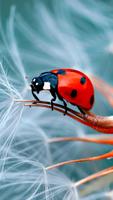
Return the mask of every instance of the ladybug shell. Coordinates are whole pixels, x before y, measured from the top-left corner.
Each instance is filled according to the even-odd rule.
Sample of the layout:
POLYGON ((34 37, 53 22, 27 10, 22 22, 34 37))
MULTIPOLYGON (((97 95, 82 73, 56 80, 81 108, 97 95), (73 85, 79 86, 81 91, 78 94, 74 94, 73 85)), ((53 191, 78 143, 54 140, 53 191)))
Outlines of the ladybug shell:
POLYGON ((71 69, 54 69, 56 70, 52 70, 51 72, 57 75, 58 79, 58 86, 57 91, 58 89, 58 94, 64 99, 70 103, 74 105, 80 106, 80 107, 84 109, 89 110, 92 108, 94 101, 94 89, 92 84, 89 78, 83 73, 77 70, 71 69))

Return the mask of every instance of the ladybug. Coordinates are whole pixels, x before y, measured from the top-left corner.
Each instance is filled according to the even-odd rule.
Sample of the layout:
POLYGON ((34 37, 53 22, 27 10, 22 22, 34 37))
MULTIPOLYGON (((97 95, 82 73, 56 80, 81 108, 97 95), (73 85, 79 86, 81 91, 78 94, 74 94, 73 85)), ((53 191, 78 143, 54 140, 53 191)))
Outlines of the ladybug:
POLYGON ((42 73, 37 77, 34 77, 31 82, 31 90, 33 95, 35 99, 39 101, 39 99, 35 93, 35 92, 38 93, 42 90, 49 90, 53 98, 51 100, 51 106, 53 111, 53 103, 56 99, 57 96, 62 102, 63 102, 65 110, 65 114, 64 112, 65 115, 67 111, 67 102, 71 103, 73 105, 77 106, 81 113, 84 114, 85 114, 85 110, 89 111, 93 106, 94 102, 94 89, 92 84, 89 78, 83 73, 77 70, 71 69, 56 69, 51 71, 42 73))

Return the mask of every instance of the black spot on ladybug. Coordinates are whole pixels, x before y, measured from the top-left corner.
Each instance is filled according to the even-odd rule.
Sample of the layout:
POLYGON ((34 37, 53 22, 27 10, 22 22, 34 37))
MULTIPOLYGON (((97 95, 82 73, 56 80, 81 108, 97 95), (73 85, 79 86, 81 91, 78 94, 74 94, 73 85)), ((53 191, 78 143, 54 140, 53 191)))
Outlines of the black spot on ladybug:
POLYGON ((94 101, 94 95, 92 95, 90 99, 90 105, 93 105, 94 101))
POLYGON ((73 89, 71 92, 71 94, 70 94, 72 98, 75 98, 77 95, 77 90, 73 89))
POLYGON ((60 74, 65 75, 66 74, 65 70, 59 69, 61 70, 58 70, 57 74, 60 74))
POLYGON ((84 77, 83 76, 80 80, 80 82, 82 85, 86 83, 86 78, 84 77))

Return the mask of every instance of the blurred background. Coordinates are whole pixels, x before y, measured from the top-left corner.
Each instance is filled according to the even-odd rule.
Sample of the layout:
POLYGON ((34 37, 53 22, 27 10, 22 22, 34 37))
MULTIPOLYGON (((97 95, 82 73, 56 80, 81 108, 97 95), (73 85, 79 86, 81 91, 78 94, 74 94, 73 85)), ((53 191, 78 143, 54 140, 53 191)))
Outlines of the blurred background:
MULTIPOLYGON (((47 180, 49 185, 48 189, 44 187, 44 178, 43 167, 63 161, 102 154, 112 149, 112 147, 96 144, 90 144, 79 142, 58 143, 48 144, 48 138, 59 136, 74 136, 78 137, 82 136, 97 137, 103 135, 55 111, 39 108, 24 108, 22 104, 15 103, 13 99, 33 99, 29 86, 32 77, 49 70, 57 68, 71 68, 80 70, 89 75, 92 74, 104 80, 112 85, 113 81, 112 77, 113 71, 112 62, 113 64, 113 0, 96 0, 92 1, 88 0, 84 1, 80 0, 64 0, 60 1, 56 0, 18 0, 0 0, 0 61, 1 65, 0 70, 1 78, 0 83, 1 87, 0 92, 0 109, 1 113, 0 134, 0 167, 1 171, 0 180, 0 192, 1 200, 14 199, 18 200, 59 199, 112 199, 112 175, 109 176, 102 180, 91 183, 84 189, 75 188, 76 192, 71 189, 71 183, 75 182, 89 175, 112 165, 112 159, 83 164, 78 164, 62 167, 47 176, 47 180), (46 195, 44 191, 48 192, 46 195)), ((95 91, 95 104, 92 111, 100 115, 112 115, 112 109, 105 98, 97 91, 95 91)), ((50 100, 51 97, 49 93, 42 92, 40 95, 40 100, 50 100)))

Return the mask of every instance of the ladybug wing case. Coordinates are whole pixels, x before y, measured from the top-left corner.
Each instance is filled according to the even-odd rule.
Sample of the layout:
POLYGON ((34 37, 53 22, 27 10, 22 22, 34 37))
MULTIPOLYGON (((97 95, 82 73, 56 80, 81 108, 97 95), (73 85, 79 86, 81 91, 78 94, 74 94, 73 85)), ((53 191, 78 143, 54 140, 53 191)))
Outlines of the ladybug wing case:
POLYGON ((60 96, 70 103, 74 105, 80 106, 80 107, 84 109, 89 110, 92 108, 94 101, 94 91, 93 86, 91 82, 87 76, 81 72, 76 70, 70 69, 64 69, 60 70, 60 72, 59 74, 59 70, 54 70, 51 72, 57 74, 58 78, 58 92, 60 96))

